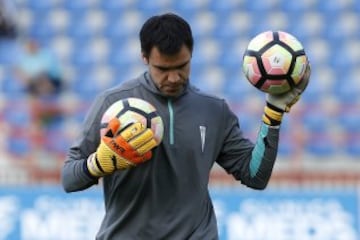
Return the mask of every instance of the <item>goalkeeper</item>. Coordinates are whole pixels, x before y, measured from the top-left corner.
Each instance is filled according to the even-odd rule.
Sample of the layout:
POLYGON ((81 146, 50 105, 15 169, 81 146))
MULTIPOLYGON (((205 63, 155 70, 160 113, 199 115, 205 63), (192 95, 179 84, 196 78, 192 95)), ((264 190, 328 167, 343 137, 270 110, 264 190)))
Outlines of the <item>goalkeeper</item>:
POLYGON ((264 104, 264 112, 256 142, 252 142, 244 136, 236 116, 230 109, 225 100, 202 92, 192 85, 189 76, 194 42, 190 26, 184 19, 174 14, 168 13, 151 17, 145 22, 140 31, 140 39, 142 58, 147 67, 147 71, 137 77, 98 95, 88 113, 79 137, 70 148, 62 170, 62 184, 67 193, 86 189, 102 180, 106 213, 95 239, 218 239, 218 233, 215 213, 208 189, 209 174, 213 165, 217 163, 242 184, 254 189, 264 189, 268 184, 277 155, 280 125, 285 112, 289 112, 292 105, 297 101, 307 85, 311 69, 308 65, 304 78, 299 85, 290 92, 278 96, 267 95, 264 104), (126 127, 117 134, 122 127, 117 119, 112 119, 104 136, 99 136, 101 116, 111 104, 121 99, 129 97, 142 98, 155 106, 163 120, 165 129, 163 140, 158 147, 153 140, 153 133, 138 123, 126 127))

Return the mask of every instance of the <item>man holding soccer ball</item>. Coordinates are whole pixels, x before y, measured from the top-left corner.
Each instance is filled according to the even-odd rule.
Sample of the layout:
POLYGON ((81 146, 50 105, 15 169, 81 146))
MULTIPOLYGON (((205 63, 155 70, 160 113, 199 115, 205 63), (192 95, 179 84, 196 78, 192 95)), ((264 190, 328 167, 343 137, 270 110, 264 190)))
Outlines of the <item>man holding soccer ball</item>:
POLYGON ((193 37, 189 24, 179 16, 170 13, 151 17, 143 25, 140 32, 140 39, 143 61, 149 68, 144 74, 100 94, 95 100, 86 117, 83 129, 78 139, 69 150, 62 172, 62 182, 66 192, 80 191, 98 183, 100 177, 103 183, 105 207, 106 212, 96 239, 218 239, 218 234, 215 214, 208 190, 208 182, 211 168, 216 162, 242 184, 255 189, 264 189, 269 181, 277 154, 279 135, 279 129, 284 112, 289 112, 292 105, 298 100, 308 83, 310 70, 308 65, 302 81, 289 92, 279 95, 271 95, 267 94, 263 119, 260 125, 257 140, 253 143, 243 135, 237 117, 230 109, 225 100, 202 92, 192 85, 189 80, 191 60, 193 48, 193 37), (102 116, 111 104, 119 100, 133 97, 142 99, 152 104, 164 123, 164 133, 161 143, 152 142, 153 135, 149 129, 138 123, 122 126, 117 117, 110 120, 104 135, 99 135, 102 116))

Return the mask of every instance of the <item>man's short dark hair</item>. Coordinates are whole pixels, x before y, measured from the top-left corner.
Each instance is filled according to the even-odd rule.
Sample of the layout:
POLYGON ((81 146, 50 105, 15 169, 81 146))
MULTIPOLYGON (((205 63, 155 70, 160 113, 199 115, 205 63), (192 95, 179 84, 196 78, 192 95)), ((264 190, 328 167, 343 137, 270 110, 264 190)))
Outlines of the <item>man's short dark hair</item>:
POLYGON ((192 53, 194 43, 191 28, 187 21, 175 14, 171 13, 167 13, 160 15, 152 16, 145 22, 140 31, 141 51, 145 57, 149 57, 150 52, 153 47, 157 47, 160 53, 167 55, 172 55, 178 53, 184 44, 192 53))

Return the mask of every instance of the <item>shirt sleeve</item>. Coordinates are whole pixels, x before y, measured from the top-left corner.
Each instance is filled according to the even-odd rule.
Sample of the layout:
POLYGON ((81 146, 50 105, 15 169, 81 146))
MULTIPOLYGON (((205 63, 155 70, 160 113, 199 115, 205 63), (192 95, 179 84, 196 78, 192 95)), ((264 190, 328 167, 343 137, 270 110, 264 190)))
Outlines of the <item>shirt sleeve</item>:
POLYGON ((224 136, 220 155, 217 160, 217 163, 225 169, 229 174, 233 175, 235 179, 241 181, 242 184, 255 189, 264 189, 269 181, 276 158, 278 149, 279 133, 279 127, 270 127, 259 120, 260 126, 255 144, 245 136, 241 130, 237 116, 225 104, 224 117, 224 136))
POLYGON ((103 96, 98 96, 93 103, 88 112, 82 125, 83 126, 78 137, 69 150, 63 166, 62 168, 61 177, 63 187, 66 192, 71 192, 85 189, 99 182, 98 179, 91 176, 86 167, 86 160, 91 154, 95 152, 100 142, 100 122, 107 105, 103 96))

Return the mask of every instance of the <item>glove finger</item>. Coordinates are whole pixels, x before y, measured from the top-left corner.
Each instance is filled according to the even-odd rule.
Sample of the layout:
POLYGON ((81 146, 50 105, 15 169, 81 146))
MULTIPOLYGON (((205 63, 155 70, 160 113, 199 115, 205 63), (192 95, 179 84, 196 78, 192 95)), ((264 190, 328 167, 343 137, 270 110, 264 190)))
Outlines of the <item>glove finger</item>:
POLYGON ((133 162, 134 159, 140 156, 140 155, 137 151, 137 149, 135 149, 120 135, 116 136, 116 137, 109 140, 108 145, 116 154, 124 158, 129 160, 129 161, 133 162))
POLYGON ((311 68, 310 64, 311 63, 307 64, 304 75, 301 81, 300 81, 299 85, 296 86, 296 88, 299 92, 300 95, 304 90, 305 90, 308 85, 310 78, 311 72, 311 68))
POLYGON ((147 152, 148 152, 159 144, 152 138, 146 142, 142 142, 139 146, 138 148, 134 148, 130 143, 126 141, 120 136, 119 136, 114 139, 112 139, 108 145, 112 146, 112 150, 117 154, 131 161, 132 161, 140 156, 142 156, 147 152))
POLYGON ((301 95, 300 94, 295 97, 294 98, 286 107, 285 110, 285 112, 290 112, 291 107, 300 99, 301 95))
POLYGON ((102 148, 104 150, 101 152, 97 151, 101 153, 102 159, 107 159, 111 160, 106 164, 108 165, 112 165, 118 169, 128 168, 131 164, 130 163, 142 162, 143 157, 137 153, 137 151, 132 148, 129 143, 124 140, 121 136, 118 136, 114 138, 103 138, 103 142, 104 142, 106 146, 102 148))
POLYGON ((124 158, 119 156, 118 158, 117 156, 116 165, 116 169, 125 169, 135 166, 136 164, 124 158))
POLYGON ((124 129, 120 132, 120 136, 126 141, 128 141, 141 133, 146 129, 144 125, 141 123, 137 122, 130 125, 126 128, 124 129))
POLYGON ((138 154, 143 155, 147 152, 148 152, 152 149, 158 145, 156 141, 154 140, 156 139, 151 139, 151 140, 142 145, 138 148, 136 150, 138 154))
POLYGON ((120 122, 118 118, 114 118, 109 121, 105 134, 104 135, 104 136, 109 137, 114 137, 116 133, 120 127, 120 122))
POLYGON ((137 157, 133 157, 131 160, 131 162, 135 164, 139 164, 148 160, 151 159, 152 155, 152 153, 153 152, 149 151, 147 152, 142 155, 138 155, 137 157))
POLYGON ((149 141, 153 138, 154 135, 152 131, 153 130, 147 129, 129 141, 129 144, 135 149, 139 148, 140 146, 149 141))

